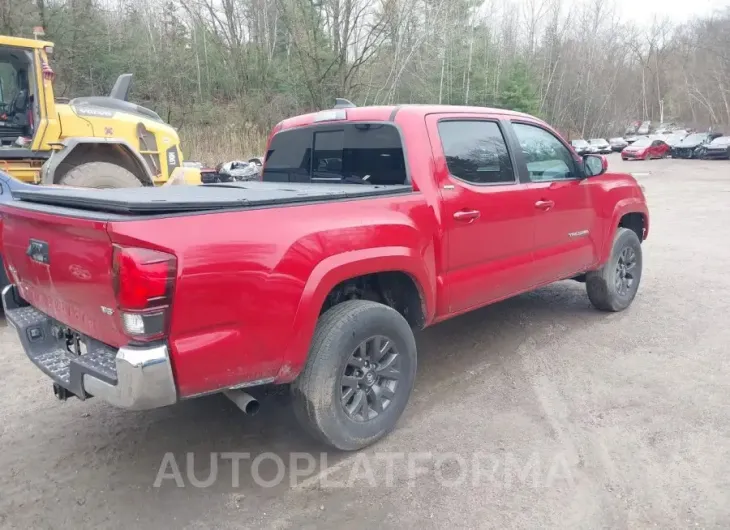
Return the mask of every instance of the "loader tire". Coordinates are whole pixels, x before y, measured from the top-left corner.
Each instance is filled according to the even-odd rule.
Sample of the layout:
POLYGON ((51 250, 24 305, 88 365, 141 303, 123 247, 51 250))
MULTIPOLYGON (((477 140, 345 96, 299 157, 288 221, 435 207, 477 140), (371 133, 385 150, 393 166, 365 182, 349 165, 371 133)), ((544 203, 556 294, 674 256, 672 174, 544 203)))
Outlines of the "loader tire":
POLYGON ((69 170, 59 183, 62 185, 103 189, 108 188, 118 188, 141 187, 143 184, 135 175, 126 169, 118 165, 108 162, 88 162, 79 165, 69 170))

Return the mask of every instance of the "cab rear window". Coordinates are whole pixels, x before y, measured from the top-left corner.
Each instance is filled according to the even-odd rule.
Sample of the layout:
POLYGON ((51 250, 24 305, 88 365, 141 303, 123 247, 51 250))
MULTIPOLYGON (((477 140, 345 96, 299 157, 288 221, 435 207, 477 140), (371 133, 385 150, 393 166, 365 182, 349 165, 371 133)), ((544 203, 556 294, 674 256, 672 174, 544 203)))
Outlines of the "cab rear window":
POLYGON ((278 182, 343 183, 381 185, 402 185, 408 183, 408 178, 400 135, 395 126, 381 123, 346 123, 335 125, 324 125, 286 130, 276 134, 272 139, 266 158, 263 175, 263 181, 278 182))

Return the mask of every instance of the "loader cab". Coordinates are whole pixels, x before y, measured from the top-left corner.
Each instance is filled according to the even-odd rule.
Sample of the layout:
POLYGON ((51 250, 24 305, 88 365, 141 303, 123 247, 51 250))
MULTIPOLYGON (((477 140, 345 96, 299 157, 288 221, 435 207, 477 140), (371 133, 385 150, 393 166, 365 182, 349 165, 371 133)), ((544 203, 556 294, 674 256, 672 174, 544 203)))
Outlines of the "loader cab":
POLYGON ((0 45, 0 85, 2 89, 0 93, 0 148, 24 148, 30 146, 35 133, 35 125, 39 120, 37 85, 34 73, 34 53, 30 50, 0 45))

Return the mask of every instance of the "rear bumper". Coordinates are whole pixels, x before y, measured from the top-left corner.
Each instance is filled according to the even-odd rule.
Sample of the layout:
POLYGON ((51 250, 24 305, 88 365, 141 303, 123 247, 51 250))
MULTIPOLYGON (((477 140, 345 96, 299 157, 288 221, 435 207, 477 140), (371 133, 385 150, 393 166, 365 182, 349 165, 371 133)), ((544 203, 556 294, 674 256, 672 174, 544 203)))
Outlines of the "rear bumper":
POLYGON ((19 295, 14 285, 8 285, 2 291, 2 299, 7 321, 17 332, 24 350, 29 359, 58 385, 82 400, 93 395, 118 407, 133 410, 151 409, 173 404, 178 400, 167 344, 162 343, 142 347, 126 346, 117 350, 92 339, 85 339, 86 352, 80 356, 68 351, 65 338, 59 338, 59 331, 63 326, 47 315, 27 304, 19 295))

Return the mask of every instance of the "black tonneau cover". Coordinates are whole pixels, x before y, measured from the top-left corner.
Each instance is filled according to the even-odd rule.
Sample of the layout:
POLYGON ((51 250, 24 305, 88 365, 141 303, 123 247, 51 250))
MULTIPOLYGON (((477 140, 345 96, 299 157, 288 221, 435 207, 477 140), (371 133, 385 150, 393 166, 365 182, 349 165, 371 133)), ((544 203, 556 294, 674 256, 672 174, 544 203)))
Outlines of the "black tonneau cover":
POLYGON ((97 189, 60 187, 26 187, 12 191, 13 198, 28 202, 94 211, 122 214, 159 214, 204 211, 221 209, 248 208, 322 201, 363 198, 412 192, 411 185, 393 186, 381 186, 350 184, 283 183, 254 181, 247 182, 190 186, 175 186, 114 189, 97 189))

